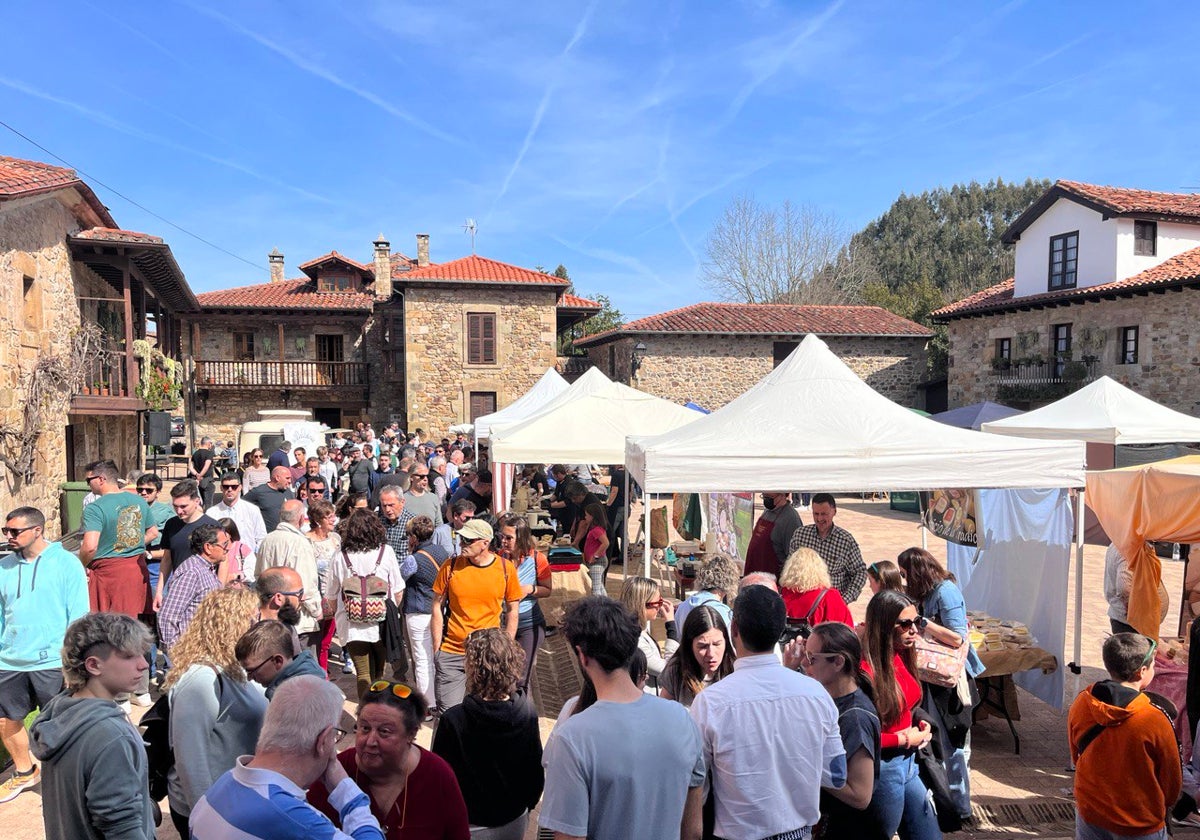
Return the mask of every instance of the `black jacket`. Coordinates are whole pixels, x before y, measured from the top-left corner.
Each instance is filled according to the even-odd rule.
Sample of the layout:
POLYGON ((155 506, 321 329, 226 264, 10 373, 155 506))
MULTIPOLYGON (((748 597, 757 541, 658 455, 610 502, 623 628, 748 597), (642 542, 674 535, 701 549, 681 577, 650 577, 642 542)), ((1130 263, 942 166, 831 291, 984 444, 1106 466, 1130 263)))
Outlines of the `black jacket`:
POLYGON ((542 750, 537 714, 526 696, 520 695, 506 701, 484 701, 474 695, 467 695, 462 704, 451 708, 442 715, 433 740, 432 751, 447 761, 454 770, 468 809, 469 820, 472 825, 494 827, 506 824, 537 805, 543 791, 544 773, 541 762, 542 750))

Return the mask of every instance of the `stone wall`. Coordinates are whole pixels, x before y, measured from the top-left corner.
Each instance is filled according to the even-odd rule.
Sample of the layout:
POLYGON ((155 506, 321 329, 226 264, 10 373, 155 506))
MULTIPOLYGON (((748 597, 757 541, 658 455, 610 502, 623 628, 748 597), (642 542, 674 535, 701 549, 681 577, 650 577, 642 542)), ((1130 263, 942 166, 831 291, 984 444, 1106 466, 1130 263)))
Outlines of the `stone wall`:
MULTIPOLYGON (((774 369, 774 338, 760 336, 642 335, 619 339, 601 346, 588 348, 589 357, 595 365, 612 378, 674 402, 693 401, 709 409, 719 408, 742 394, 774 369), (630 362, 634 346, 640 341, 646 346, 645 356, 635 378, 630 379, 630 362)), ((925 339, 874 337, 829 337, 824 339, 834 353, 871 386, 903 406, 918 407, 919 388, 926 370, 925 339)))
POLYGON ((407 374, 407 428, 422 427, 431 438, 444 436, 451 425, 469 421, 469 400, 471 392, 495 392, 497 411, 521 396, 556 362, 556 288, 541 289, 458 287, 454 288, 409 288, 405 290, 405 347, 407 374), (467 365, 466 328, 467 312, 494 312, 497 316, 497 348, 495 365, 467 365))
POLYGON ((998 398, 992 365, 997 338, 1011 338, 1013 358, 1035 355, 1049 356, 1051 325, 1071 323, 1075 360, 1086 354, 1098 357, 1098 375, 1107 375, 1147 397, 1176 410, 1200 416, 1200 336, 1193 327, 1200 321, 1200 290, 1186 289, 1128 299, 1104 300, 1051 309, 1002 313, 952 321, 948 326, 950 348, 948 386, 949 406, 955 407, 998 398), (1119 365, 1120 328, 1135 325, 1139 327, 1138 363, 1119 365))

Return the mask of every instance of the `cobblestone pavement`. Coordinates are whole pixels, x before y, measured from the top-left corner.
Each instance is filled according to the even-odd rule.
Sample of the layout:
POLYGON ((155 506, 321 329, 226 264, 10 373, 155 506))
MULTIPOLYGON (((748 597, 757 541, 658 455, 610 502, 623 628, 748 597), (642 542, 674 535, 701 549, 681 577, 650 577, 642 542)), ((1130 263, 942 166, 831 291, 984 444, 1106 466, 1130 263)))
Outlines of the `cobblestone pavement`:
MULTIPOLYGON (((1021 737, 1022 753, 1016 756, 1007 726, 1001 719, 991 718, 978 722, 972 731, 971 775, 973 799, 980 822, 955 836, 971 838, 1016 837, 1066 838, 1073 835, 1072 781, 1065 736, 1067 712, 1057 710, 1018 688, 1021 718, 1015 725, 1021 737)), ((890 511, 886 502, 867 502, 848 497, 839 499, 838 523, 856 536, 868 563, 876 559, 893 558, 904 548, 921 543, 915 515, 890 511)), ((1077 679, 1068 675, 1066 685, 1068 696, 1103 675, 1099 649, 1109 630, 1102 591, 1103 547, 1086 547, 1084 568, 1083 675, 1077 679)), ((40 793, 35 789, 0 807, 6 840, 37 840, 43 837, 40 793)), ((1162 633, 1176 635, 1183 564, 1164 561, 1164 582, 1173 599, 1162 633)), ((354 676, 339 676, 338 683, 350 698, 354 695, 354 676)), ((158 832, 160 840, 177 840, 169 821, 158 832)), ((930 550, 945 560, 944 543, 930 539, 930 550)), ((865 607, 864 597, 851 607, 856 618, 861 620, 865 607)), ((432 730, 426 725, 417 742, 428 747, 432 730)), ((1069 625, 1066 647, 1068 659, 1073 648, 1073 630, 1069 625)), ((554 720, 542 718, 543 738, 549 732, 554 720)), ((1074 592, 1074 562, 1068 591, 1074 592)), ((537 838, 536 828, 531 826, 527 838, 537 838)), ((811 521, 807 512, 800 512, 805 522, 811 521)), ((1070 616, 1072 604, 1063 603, 1070 616)), ((609 584, 620 581, 615 574, 609 584)), ((348 700, 347 712, 354 710, 348 700)))

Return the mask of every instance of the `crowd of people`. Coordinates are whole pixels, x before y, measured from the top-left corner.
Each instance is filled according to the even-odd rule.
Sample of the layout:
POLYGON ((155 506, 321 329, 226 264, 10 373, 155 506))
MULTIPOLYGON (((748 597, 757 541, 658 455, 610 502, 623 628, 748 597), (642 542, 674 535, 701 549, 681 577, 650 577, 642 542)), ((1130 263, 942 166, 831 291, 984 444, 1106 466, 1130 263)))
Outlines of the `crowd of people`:
MULTIPOLYGON (((552 568, 520 515, 490 516, 490 476, 458 458, 457 485, 443 482, 450 444, 405 443, 394 452, 368 435, 343 444, 339 466, 322 446, 314 460, 288 450, 248 453, 245 470, 219 472, 210 483, 221 499, 208 505, 202 484, 212 465, 206 450, 161 503, 162 481, 151 472, 123 485, 110 460, 86 465, 92 500, 84 507, 80 557, 47 540, 42 512, 26 506, 8 513, 3 531, 14 553, 0 563, 0 734, 14 764, 0 803, 41 782, 47 838, 154 837, 161 801, 180 837, 519 840, 537 808, 539 826, 563 838, 937 838, 970 817, 970 724, 982 664, 969 642, 965 599, 954 578, 929 552, 915 547, 866 566, 853 535, 834 524, 836 500, 825 493, 811 497, 812 524, 805 525, 787 493, 767 493, 744 562, 723 553, 705 558, 690 593, 677 604, 655 580, 626 573, 617 598, 607 596, 616 497, 595 494, 562 464, 525 473, 583 556, 594 591, 572 602, 552 632, 538 602, 553 592, 552 568), (548 632, 562 633, 584 676, 583 692, 567 701, 544 745, 530 694, 533 668, 548 632), (924 643, 963 653, 957 674, 934 673, 917 655, 924 643), (151 706, 153 682, 160 697, 144 718, 161 726, 163 742, 129 724, 130 705, 151 706), (343 716, 344 694, 333 684, 338 660, 356 678, 353 720, 343 716), (856 625, 849 608, 867 589, 864 622, 856 625), (430 750, 415 743, 425 724, 435 725, 430 750)), ((1081 838, 1161 836, 1169 808, 1180 821, 1196 820, 1196 769, 1182 767, 1170 724, 1143 692, 1154 670, 1154 642, 1120 631, 1104 644, 1109 677, 1081 694, 1069 717, 1081 838), (1117 809, 1106 786, 1123 760, 1137 782, 1117 809)))

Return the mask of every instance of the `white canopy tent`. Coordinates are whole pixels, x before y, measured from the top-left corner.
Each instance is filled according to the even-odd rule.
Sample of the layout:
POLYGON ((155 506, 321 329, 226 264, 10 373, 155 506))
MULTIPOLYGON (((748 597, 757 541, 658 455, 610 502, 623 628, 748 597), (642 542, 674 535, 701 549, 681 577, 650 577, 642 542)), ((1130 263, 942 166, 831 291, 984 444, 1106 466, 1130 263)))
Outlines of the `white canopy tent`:
POLYGON ((474 422, 474 433, 477 441, 487 441, 492 427, 520 421, 536 413, 548 402, 571 386, 554 368, 549 368, 532 388, 516 400, 504 408, 496 412, 476 418, 474 422))
POLYGON ((982 424, 982 431, 995 434, 1057 440, 1067 439, 1109 444, 1137 444, 1200 441, 1200 419, 1168 408, 1124 386, 1106 375, 1061 399, 1041 408, 1016 416, 982 424))
POLYGON ((590 386, 573 394, 571 390, 584 381, 582 377, 572 388, 560 395, 540 412, 519 423, 493 428, 491 434, 491 450, 495 460, 510 463, 543 463, 556 460, 574 463, 618 464, 625 461, 626 438, 631 435, 655 435, 676 430, 706 416, 698 412, 616 382, 590 386))
POLYGON ((917 414, 885 398, 860 379, 817 337, 809 334, 785 361, 747 392, 718 411, 676 431, 652 437, 631 437, 626 446, 626 467, 646 492, 725 492, 737 490, 791 490, 801 486, 807 491, 926 490, 933 488, 1022 488, 1077 487, 1084 485, 1084 444, 1007 438, 947 426, 917 414))

